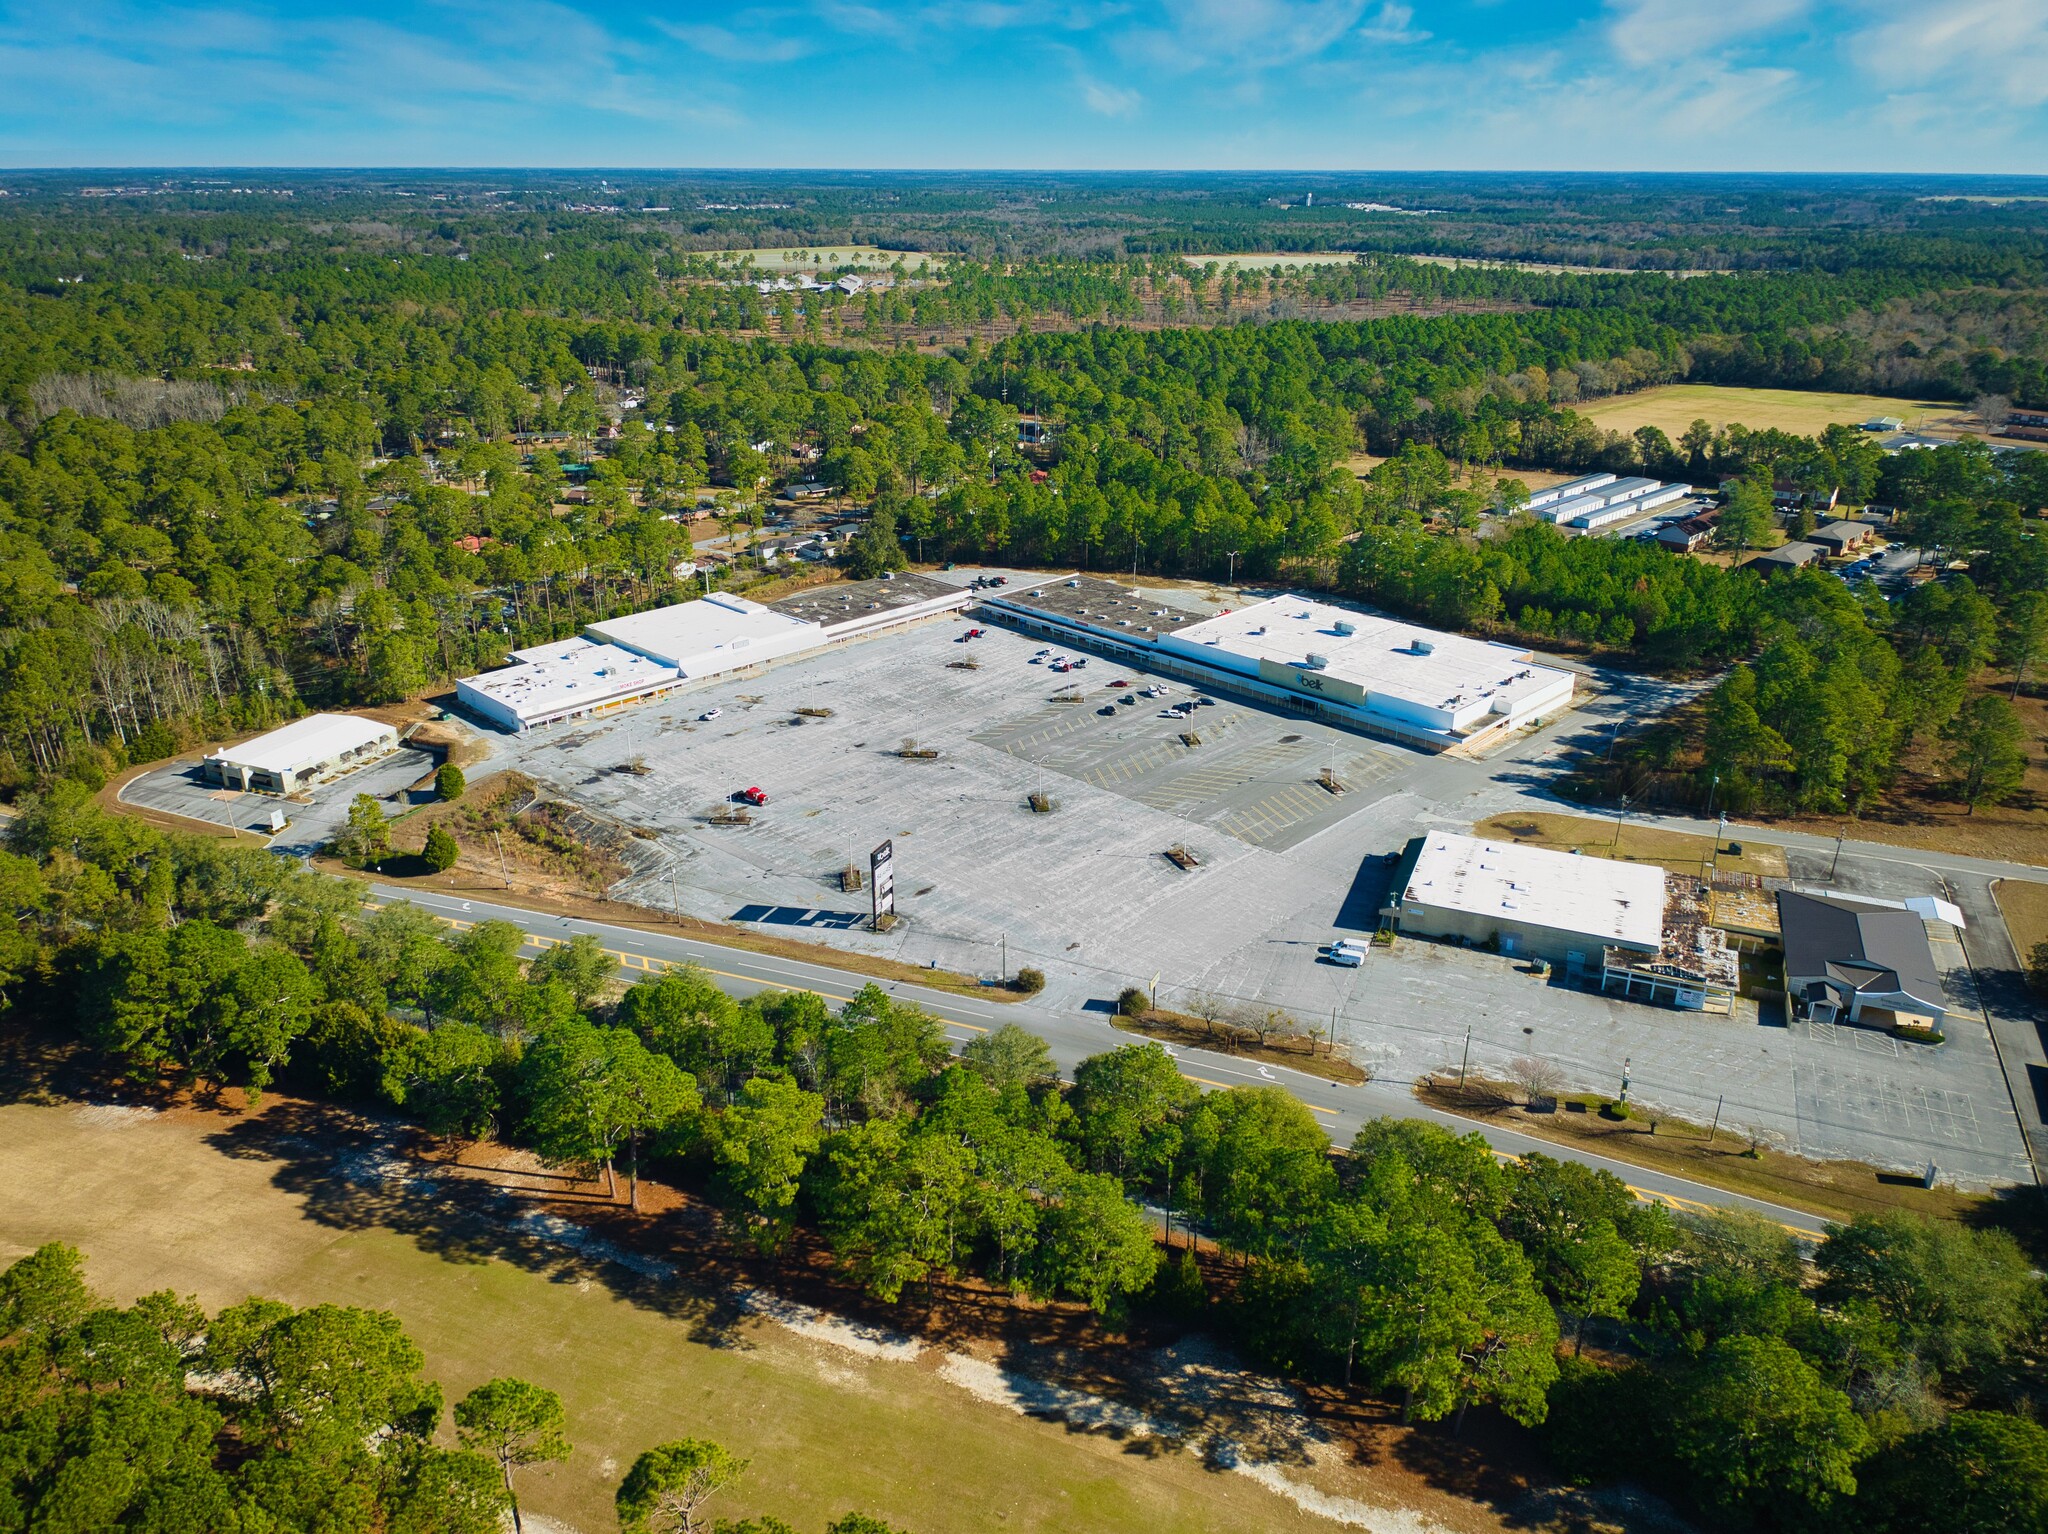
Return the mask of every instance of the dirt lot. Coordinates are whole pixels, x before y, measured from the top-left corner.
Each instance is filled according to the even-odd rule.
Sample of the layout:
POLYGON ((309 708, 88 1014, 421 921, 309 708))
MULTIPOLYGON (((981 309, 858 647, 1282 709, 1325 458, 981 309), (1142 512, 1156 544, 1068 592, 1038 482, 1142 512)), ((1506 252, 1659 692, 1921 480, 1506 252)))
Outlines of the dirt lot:
POLYGON ((300 1304, 336 1300, 393 1310, 426 1351, 429 1372, 452 1396, 497 1373, 526 1377, 564 1394, 576 1450, 568 1464, 525 1482, 530 1510, 586 1534, 611 1528, 611 1489, 641 1447, 681 1435, 713 1436, 754 1462, 721 1514, 775 1513, 808 1530, 857 1507, 922 1534, 975 1530, 1295 1530, 1322 1522, 1398 1533, 1603 1527, 1595 1509, 1544 1481, 1522 1434, 1476 1417, 1463 1436, 1399 1429, 1392 1407, 1297 1392, 1242 1372, 1200 1336, 1145 1335, 1114 1342, 1071 1307, 1028 1307, 968 1286, 948 1292, 931 1328, 917 1303, 870 1313, 801 1250, 773 1270, 730 1261, 704 1208, 656 1184, 638 1218, 605 1200, 600 1190, 506 1152, 471 1150, 453 1164, 386 1124, 278 1096, 253 1115, 180 1100, 122 1101, 74 1085, 0 1107, 0 1178, 35 1195, 0 1204, 0 1262, 53 1238, 81 1245, 95 1286, 121 1301, 166 1286, 216 1307, 259 1292, 300 1304))
POLYGON ((1949 403, 1846 394, 1727 387, 1701 384, 1675 384, 1602 399, 1570 407, 1607 430, 1629 433, 1647 424, 1659 427, 1676 441, 1695 419, 1704 419, 1718 428, 1737 423, 1754 430, 1776 428, 1800 435, 1815 435, 1832 423, 1854 424, 1877 417, 1899 417, 1912 429, 1942 429, 1962 408, 1949 403))

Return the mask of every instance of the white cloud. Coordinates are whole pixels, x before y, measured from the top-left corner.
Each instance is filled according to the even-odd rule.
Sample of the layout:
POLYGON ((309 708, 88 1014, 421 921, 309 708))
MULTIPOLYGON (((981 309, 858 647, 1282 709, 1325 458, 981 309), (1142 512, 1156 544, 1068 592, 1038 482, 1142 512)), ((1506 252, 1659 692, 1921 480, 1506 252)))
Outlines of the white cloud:
POLYGON ((1614 16, 1607 30, 1610 44, 1623 59, 1636 65, 1675 62, 1712 53, 1803 19, 1808 7, 1807 0, 1610 0, 1614 16))
POLYGON ((1143 104, 1144 97, 1134 89, 1110 85, 1082 74, 1077 80, 1084 103, 1089 110, 1103 116, 1122 118, 1134 116, 1143 104))
POLYGON ((1404 44, 1420 43, 1429 40, 1431 33, 1412 27, 1414 11, 1412 6, 1398 3, 1394 0, 1385 0, 1377 14, 1358 29, 1357 35, 1367 41, 1404 44))
POLYGON ((1857 65, 1886 87, 1903 91, 1921 91, 1939 84, 1963 95, 1954 105, 1967 108, 1975 97, 1989 96, 2002 106, 2033 108, 2048 103, 2048 5, 2039 0, 1944 0, 1939 4, 1906 4, 1896 0, 1876 0, 1863 6, 1873 22, 1851 40, 1850 52, 1857 65))

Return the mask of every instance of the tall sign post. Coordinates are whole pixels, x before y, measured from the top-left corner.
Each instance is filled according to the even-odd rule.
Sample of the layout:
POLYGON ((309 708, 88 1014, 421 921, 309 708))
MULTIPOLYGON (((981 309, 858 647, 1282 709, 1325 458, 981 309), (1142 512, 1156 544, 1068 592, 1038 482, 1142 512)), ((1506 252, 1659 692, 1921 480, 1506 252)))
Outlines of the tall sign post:
POLYGON ((871 852, 870 882, 872 923, 878 927, 885 915, 894 916, 893 858, 892 841, 886 840, 871 852))

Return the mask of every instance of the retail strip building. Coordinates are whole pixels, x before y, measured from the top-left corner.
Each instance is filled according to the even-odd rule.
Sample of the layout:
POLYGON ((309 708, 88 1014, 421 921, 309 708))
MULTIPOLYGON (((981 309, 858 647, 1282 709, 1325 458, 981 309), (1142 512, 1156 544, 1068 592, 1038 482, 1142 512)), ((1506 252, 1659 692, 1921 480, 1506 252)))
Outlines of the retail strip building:
POLYGON ((988 616, 1037 635, 1088 648, 1203 685, 1225 687, 1330 722, 1434 751, 1485 746, 1507 732, 1551 718, 1569 706, 1574 690, 1574 673, 1534 663, 1525 649, 1426 629, 1390 618, 1287 594, 1210 617, 1191 613, 1109 581, 1079 576, 983 600, 988 616))

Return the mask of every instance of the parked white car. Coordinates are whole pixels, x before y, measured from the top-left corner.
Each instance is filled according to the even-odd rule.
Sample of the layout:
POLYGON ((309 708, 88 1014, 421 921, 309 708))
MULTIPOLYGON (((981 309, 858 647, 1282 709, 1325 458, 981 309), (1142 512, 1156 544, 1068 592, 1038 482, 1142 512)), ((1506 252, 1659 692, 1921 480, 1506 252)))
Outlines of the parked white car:
POLYGON ((721 716, 723 708, 713 707, 700 714, 699 722, 709 722, 721 716))

